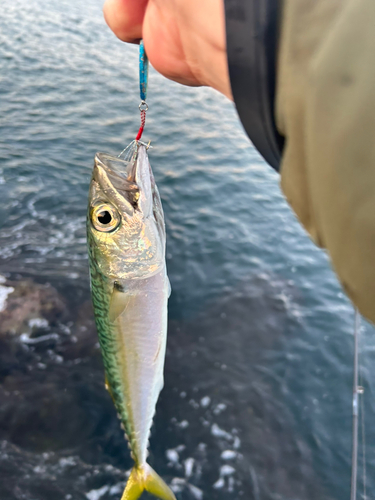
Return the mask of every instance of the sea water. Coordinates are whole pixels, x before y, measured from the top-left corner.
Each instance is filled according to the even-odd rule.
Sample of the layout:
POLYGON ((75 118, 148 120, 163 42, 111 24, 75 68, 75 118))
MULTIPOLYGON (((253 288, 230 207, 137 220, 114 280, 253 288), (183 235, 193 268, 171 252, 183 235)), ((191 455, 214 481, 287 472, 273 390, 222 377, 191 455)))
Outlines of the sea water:
MULTIPOLYGON (((163 203, 167 229, 167 261, 172 290, 169 309, 170 322, 164 388, 159 401, 150 444, 150 463, 173 486, 178 499, 333 500, 348 498, 350 489, 353 308, 339 285, 326 254, 311 242, 285 201, 279 187, 279 177, 255 151, 241 127, 233 104, 211 89, 182 87, 150 70, 147 121, 143 139, 151 142, 150 159, 163 203)), ((3 336, 0 362, 0 499, 63 500, 75 499, 102 500, 119 499, 131 461, 113 406, 104 389, 102 366, 90 306, 85 224, 88 185, 96 150, 117 154, 134 138, 139 128, 138 49, 119 42, 104 23, 100 1, 6 0, 1 4, 0 35, 0 273, 15 286, 22 279, 39 287, 50 284, 67 310, 57 322, 35 317, 29 328, 40 333, 3 336)), ((368 499, 374 496, 375 433, 372 424, 375 414, 374 329, 363 321, 360 340, 361 370, 365 411, 368 499)), ((361 444, 359 492, 362 488, 361 444)))

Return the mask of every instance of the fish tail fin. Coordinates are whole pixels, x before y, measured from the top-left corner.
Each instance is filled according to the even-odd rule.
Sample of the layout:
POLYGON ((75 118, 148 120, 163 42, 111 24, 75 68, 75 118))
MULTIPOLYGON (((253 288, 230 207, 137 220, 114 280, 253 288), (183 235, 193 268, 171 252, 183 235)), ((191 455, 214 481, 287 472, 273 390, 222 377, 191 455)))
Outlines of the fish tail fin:
POLYGON ((121 500, 138 500, 144 491, 145 490, 156 497, 162 500, 176 500, 174 493, 172 491, 158 474, 147 464, 144 466, 133 467, 121 500))

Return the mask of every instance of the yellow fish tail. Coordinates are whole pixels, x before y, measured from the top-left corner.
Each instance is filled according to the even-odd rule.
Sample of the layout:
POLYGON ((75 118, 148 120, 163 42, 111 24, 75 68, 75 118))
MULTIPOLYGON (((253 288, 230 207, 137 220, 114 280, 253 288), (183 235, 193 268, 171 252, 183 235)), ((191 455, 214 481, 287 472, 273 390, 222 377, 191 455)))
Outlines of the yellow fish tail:
POLYGON ((135 500, 139 499, 143 492, 146 491, 158 498, 162 500, 176 500, 175 495, 159 475, 147 464, 144 466, 137 466, 132 469, 131 473, 121 500, 135 500))

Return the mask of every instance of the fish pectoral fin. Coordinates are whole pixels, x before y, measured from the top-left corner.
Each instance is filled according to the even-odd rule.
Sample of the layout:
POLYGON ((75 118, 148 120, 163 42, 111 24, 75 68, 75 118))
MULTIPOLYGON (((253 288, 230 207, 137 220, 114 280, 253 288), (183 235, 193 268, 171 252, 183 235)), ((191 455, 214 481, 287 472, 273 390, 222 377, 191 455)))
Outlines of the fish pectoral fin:
POLYGON ((121 291, 115 286, 112 293, 109 306, 109 322, 114 323, 119 316, 125 311, 128 305, 130 300, 129 295, 121 291))
POLYGON ((114 401, 113 393, 112 393, 110 385, 108 381, 107 375, 105 373, 105 387, 106 389, 109 393, 114 404, 115 404, 115 399, 114 401))
POLYGON ((143 467, 133 467, 121 500, 137 500, 141 495, 144 490, 145 490, 156 497, 162 500, 176 500, 174 493, 172 491, 158 474, 147 464, 143 467))

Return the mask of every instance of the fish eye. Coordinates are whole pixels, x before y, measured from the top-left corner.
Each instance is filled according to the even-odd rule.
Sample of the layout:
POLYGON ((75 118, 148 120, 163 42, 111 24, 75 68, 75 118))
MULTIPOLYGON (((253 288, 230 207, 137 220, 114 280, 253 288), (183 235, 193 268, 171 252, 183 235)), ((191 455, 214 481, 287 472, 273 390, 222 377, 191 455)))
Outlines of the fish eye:
POLYGON ((110 232, 115 230, 119 225, 121 221, 120 215, 116 209, 112 206, 108 204, 101 204, 92 208, 91 213, 91 220, 93 225, 95 229, 101 232, 110 232))

